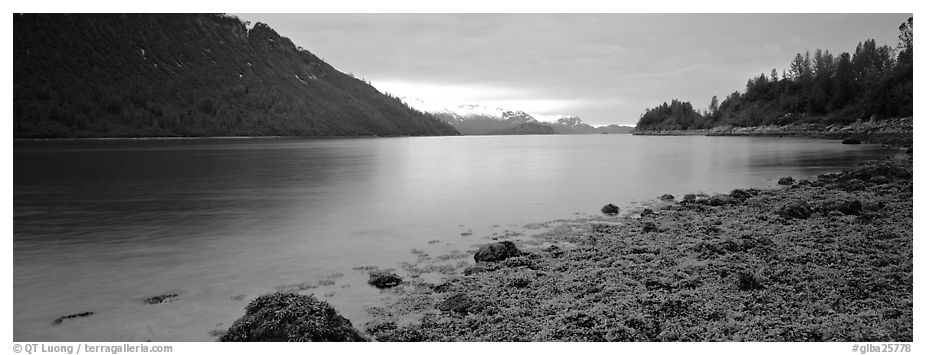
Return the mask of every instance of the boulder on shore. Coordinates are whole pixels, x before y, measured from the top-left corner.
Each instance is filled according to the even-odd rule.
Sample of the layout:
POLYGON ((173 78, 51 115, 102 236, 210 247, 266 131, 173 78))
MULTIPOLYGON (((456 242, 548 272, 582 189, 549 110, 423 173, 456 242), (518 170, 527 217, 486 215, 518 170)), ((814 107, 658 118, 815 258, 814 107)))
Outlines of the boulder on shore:
POLYGON ((510 241, 504 241, 488 244, 480 247, 474 256, 475 262, 494 262, 501 261, 508 258, 521 255, 521 251, 517 249, 514 243, 510 241))
POLYGON ((371 271, 369 274, 369 278, 368 283, 373 286, 379 288, 388 288, 393 287, 399 285, 402 281, 401 277, 395 274, 390 272, 376 271, 371 271))
POLYGON ((805 201, 799 200, 801 201, 790 201, 781 206, 778 210, 778 214, 782 217, 789 219, 795 218, 798 219, 806 219, 810 217, 812 213, 810 205, 805 201))
POLYGON ((609 203, 603 207, 602 206, 601 212, 606 213, 604 214, 614 215, 620 213, 620 209, 618 206, 609 203))
POLYGON ((665 194, 659 197, 663 201, 671 201, 675 200, 675 197, 673 195, 669 194, 665 194))
POLYGON ((741 189, 735 189, 730 192, 729 196, 735 198, 739 200, 745 200, 753 196, 752 195, 751 193, 745 190, 741 189))
POLYGON ((741 202, 740 200, 728 195, 722 194, 715 194, 715 195, 705 198, 696 199, 696 202, 703 205, 714 206, 721 206, 737 204, 741 202))
POLYGON ((657 228, 655 223, 651 222, 645 222, 643 226, 643 232, 647 233, 650 232, 657 231, 657 228))
POLYGON ((783 177, 779 179, 778 184, 781 185, 791 185, 794 183, 794 179, 792 177, 788 176, 787 177, 783 177))
POLYGON ((459 293, 439 303, 437 306, 438 309, 445 312, 454 312, 459 313, 466 314, 469 310, 474 304, 471 298, 467 295, 463 293, 459 293))
POLYGON ((257 297, 246 306, 246 314, 234 322, 225 334, 219 340, 224 342, 247 341, 300 342, 317 342, 366 341, 359 331, 355 329, 350 321, 342 316, 327 302, 317 300, 314 296, 291 293, 275 293, 257 297))

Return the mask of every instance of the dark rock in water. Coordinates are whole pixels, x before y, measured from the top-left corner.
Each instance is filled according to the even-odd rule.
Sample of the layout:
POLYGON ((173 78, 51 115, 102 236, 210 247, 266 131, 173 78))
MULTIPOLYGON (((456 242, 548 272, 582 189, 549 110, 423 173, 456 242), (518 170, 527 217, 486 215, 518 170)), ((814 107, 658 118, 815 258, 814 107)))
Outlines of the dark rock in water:
POLYGON ((671 201, 675 200, 675 197, 673 195, 669 194, 665 194, 659 197, 663 201, 671 201))
POLYGON ((157 304, 171 302, 175 300, 178 296, 178 294, 164 294, 166 295, 161 295, 148 298, 144 300, 144 303, 149 304, 157 304))
POLYGON ((685 196, 684 194, 683 201, 686 202, 694 202, 697 198, 698 197, 694 194, 686 194, 685 196))
POLYGON ((53 321, 53 324, 57 325, 62 323, 65 319, 71 319, 75 318, 86 317, 94 314, 94 312, 84 312, 80 313, 72 314, 64 316, 58 318, 53 321))
POLYGON ((788 176, 787 177, 783 177, 779 179, 778 184, 781 185, 791 185, 794 183, 794 179, 792 177, 788 176))
POLYGON ((749 198, 753 195, 745 190, 739 189, 735 189, 730 192, 729 196, 740 200, 744 200, 749 198))
POLYGON ((646 217, 655 214, 653 210, 648 208, 646 208, 641 212, 640 216, 642 217, 646 217))
POLYGON ((474 303, 471 298, 467 295, 463 293, 459 293, 439 303, 437 306, 438 309, 445 312, 453 312, 465 314, 468 312, 471 307, 473 307, 474 303))
POLYGON ((606 214, 612 215, 620 213, 620 211, 619 207, 612 204, 608 204, 603 207, 602 206, 601 212, 605 213, 606 214))
POLYGON ((643 232, 652 232, 657 230, 655 223, 651 222, 645 222, 643 226, 643 232))
POLYGON ((801 200, 799 201, 793 201, 787 202, 779 208, 778 213, 782 217, 790 219, 793 218, 802 219, 806 219, 810 217, 812 212, 810 206, 806 201, 801 200))
POLYGON ((842 144, 861 144, 861 140, 857 138, 851 137, 853 138, 847 138, 842 141, 842 144))
POLYGON ((373 286, 379 288, 388 288, 396 286, 400 284, 402 280, 399 276, 391 272, 373 271, 369 272, 369 278, 368 283, 373 286))
POLYGON ((488 271, 487 269, 481 266, 475 265, 477 266, 472 266, 466 267, 463 271, 463 275, 467 276, 475 274, 483 273, 488 271))
POLYGON ((474 256, 475 262, 494 262, 517 256, 521 254, 520 250, 518 250, 514 243, 510 241, 501 241, 503 242, 493 243, 480 247, 474 256))
POLYGON ((234 322, 220 341, 227 342, 244 341, 301 342, 366 341, 358 330, 353 327, 351 322, 342 316, 327 302, 317 300, 314 296, 291 293, 274 293, 256 298, 245 307, 246 314, 234 322))

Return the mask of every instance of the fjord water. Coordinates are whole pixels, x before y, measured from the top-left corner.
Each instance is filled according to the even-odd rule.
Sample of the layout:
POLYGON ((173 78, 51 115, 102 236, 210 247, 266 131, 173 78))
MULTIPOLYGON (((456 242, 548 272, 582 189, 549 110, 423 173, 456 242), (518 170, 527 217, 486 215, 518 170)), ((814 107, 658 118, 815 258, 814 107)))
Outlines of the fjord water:
POLYGON ((365 283, 365 272, 353 268, 360 266, 396 267, 402 261, 413 261, 412 247, 436 255, 453 250, 467 251, 495 234, 529 223, 597 214, 602 205, 613 202, 625 209, 668 192, 679 197, 686 192, 727 192, 732 188, 773 186, 779 177, 789 175, 798 179, 838 170, 895 153, 875 145, 843 145, 836 141, 789 138, 730 137, 644 137, 625 135, 555 135, 337 139, 239 139, 33 141, 14 141, 14 341, 214 340, 209 331, 225 329, 241 314, 248 300, 282 285, 329 279, 335 284, 305 291, 330 302, 358 326, 364 321, 364 305, 375 305, 383 295, 365 283), (177 293, 175 302, 145 305, 145 297, 177 293), (56 317, 88 311, 96 314, 52 325, 56 317))

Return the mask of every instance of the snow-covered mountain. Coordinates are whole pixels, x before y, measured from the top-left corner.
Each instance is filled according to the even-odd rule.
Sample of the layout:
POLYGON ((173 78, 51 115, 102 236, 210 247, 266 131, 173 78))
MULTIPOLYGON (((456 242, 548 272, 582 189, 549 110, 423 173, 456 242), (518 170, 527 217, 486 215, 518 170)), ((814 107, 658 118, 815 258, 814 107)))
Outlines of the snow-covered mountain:
POLYGON ((577 127, 586 124, 577 116, 565 116, 561 118, 559 118, 555 123, 563 125, 567 127, 577 127))
POLYGON ((513 134, 508 132, 537 132, 537 125, 547 126, 560 134, 578 134, 611 133, 610 131, 600 130, 583 122, 578 116, 561 116, 551 123, 538 120, 530 114, 524 111, 470 104, 447 107, 430 104, 420 99, 403 97, 401 99, 408 105, 418 110, 430 113, 453 126, 461 133, 465 135, 506 134, 513 134), (515 129, 516 127, 531 123, 531 129, 515 129))

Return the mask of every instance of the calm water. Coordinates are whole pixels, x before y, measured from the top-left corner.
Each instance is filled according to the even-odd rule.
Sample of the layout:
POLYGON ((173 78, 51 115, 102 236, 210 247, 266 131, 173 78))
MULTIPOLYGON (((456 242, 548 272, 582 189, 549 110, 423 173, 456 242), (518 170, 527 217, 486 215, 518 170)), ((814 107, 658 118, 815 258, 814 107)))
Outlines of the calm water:
POLYGON ((365 321, 364 305, 375 304, 382 296, 365 282, 365 273, 352 268, 367 265, 394 267, 400 262, 415 260, 409 249, 418 248, 434 256, 452 250, 467 251, 493 234, 529 223, 596 213, 603 204, 613 202, 623 207, 667 193, 679 196, 687 192, 726 192, 735 187, 773 186, 779 176, 809 177, 894 153, 872 145, 851 146, 824 140, 741 137, 638 137, 627 135, 589 135, 581 136, 496 136, 366 139, 249 139, 14 142, 14 341, 212 340, 210 330, 225 329, 241 314, 247 301, 280 285, 319 280, 330 275, 335 284, 310 291, 327 300, 358 325, 365 321), (145 305, 144 298, 168 293, 181 295, 175 302, 145 305), (55 317, 92 310, 95 315, 51 325, 55 317))

